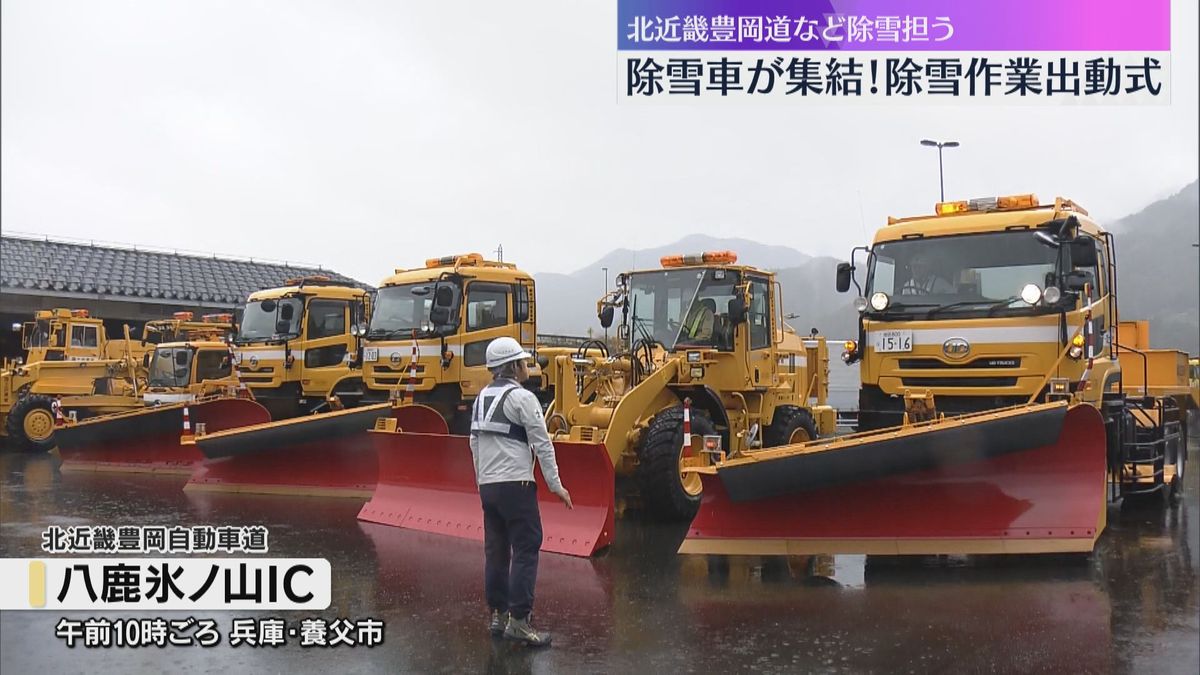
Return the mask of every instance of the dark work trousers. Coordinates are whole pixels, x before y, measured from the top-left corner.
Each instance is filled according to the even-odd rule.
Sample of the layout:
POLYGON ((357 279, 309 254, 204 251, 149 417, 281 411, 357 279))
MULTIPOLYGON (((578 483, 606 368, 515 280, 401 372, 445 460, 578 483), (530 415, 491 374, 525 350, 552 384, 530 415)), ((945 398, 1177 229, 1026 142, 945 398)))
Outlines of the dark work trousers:
POLYGON ((479 486, 484 518, 485 570, 485 594, 489 608, 509 612, 518 619, 525 619, 532 610, 540 549, 543 539, 543 532, 537 500, 536 484, 531 481, 487 483, 479 486))

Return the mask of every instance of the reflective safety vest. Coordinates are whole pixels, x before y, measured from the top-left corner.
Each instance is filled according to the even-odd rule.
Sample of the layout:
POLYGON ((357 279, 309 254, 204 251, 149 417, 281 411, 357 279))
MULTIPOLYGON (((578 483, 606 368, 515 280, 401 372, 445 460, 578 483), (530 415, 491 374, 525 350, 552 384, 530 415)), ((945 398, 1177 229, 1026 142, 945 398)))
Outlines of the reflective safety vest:
POLYGON ((494 434, 527 443, 528 435, 523 425, 511 423, 504 411, 504 403, 512 392, 521 388, 517 384, 510 382, 490 385, 481 390, 474 404, 470 431, 471 435, 494 434))

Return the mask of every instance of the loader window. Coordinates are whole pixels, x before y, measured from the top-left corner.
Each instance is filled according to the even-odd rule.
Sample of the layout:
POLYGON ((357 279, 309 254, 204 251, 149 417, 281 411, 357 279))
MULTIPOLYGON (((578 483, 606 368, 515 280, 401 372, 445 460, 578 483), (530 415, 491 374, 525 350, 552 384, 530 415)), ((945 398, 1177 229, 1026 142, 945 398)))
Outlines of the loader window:
POLYGON ((156 348, 153 353, 148 374, 148 385, 152 387, 184 387, 188 385, 190 379, 193 350, 186 347, 176 347, 174 348, 156 348))
POLYGON ((314 299, 309 302, 308 311, 307 338, 312 339, 341 336, 347 333, 347 322, 346 315, 349 304, 343 300, 334 300, 314 299))
POLYGON ((771 343, 771 315, 769 291, 770 287, 767 280, 751 277, 749 285, 751 295, 748 316, 750 344, 750 349, 761 349, 769 347, 771 343))
POLYGON ((211 349, 201 351, 196 354, 196 379, 198 383, 207 380, 217 380, 226 378, 231 375, 231 359, 228 351, 211 349))
POLYGON ((652 340, 672 349, 683 346, 706 346, 731 351, 733 328, 728 318, 728 303, 734 296, 738 275, 735 271, 722 269, 696 269, 692 268, 638 273, 629 275, 630 328, 634 340, 652 340))
POLYGON ((44 320, 37 320, 39 321, 25 323, 23 329, 23 348, 27 350, 31 348, 46 348, 50 346, 50 337, 51 331, 49 322, 44 320))
POLYGON ((469 285, 467 291, 467 331, 473 331, 504 326, 508 324, 508 301, 510 286, 477 282, 469 285))
POLYGON ((97 330, 95 326, 78 325, 71 325, 71 347, 85 347, 98 347, 97 330))

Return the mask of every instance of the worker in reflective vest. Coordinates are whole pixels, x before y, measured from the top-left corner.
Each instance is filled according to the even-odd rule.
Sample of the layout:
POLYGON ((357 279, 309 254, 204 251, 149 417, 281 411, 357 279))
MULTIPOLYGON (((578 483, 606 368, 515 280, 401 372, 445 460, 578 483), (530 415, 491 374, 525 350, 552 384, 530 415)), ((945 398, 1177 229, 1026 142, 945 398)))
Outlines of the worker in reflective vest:
POLYGON ((550 634, 532 629, 529 619, 533 603, 539 552, 543 537, 533 465, 535 455, 549 489, 569 508, 573 508, 570 496, 560 480, 553 447, 546 428, 540 404, 534 394, 520 384, 529 378, 527 362, 532 356, 513 338, 501 337, 492 341, 486 349, 486 365, 493 374, 493 382, 482 389, 473 406, 470 441, 484 518, 485 568, 485 594, 490 611, 489 628, 492 634, 533 646, 545 646, 551 643, 550 634))

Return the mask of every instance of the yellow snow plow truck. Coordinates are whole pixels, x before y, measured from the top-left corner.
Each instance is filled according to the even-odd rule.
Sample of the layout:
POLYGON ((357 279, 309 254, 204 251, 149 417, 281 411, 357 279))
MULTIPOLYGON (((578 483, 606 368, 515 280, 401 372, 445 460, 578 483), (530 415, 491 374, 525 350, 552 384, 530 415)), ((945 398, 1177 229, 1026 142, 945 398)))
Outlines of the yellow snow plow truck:
POLYGON ((1111 434, 1154 436, 1159 442, 1125 443, 1123 452, 1111 452, 1110 467, 1122 494, 1154 492, 1174 484, 1186 458, 1186 412, 1190 397, 1186 374, 1186 353, 1148 349, 1148 328, 1117 320, 1117 272, 1114 236, 1099 226, 1080 205, 1061 197, 1044 204, 1031 194, 938 203, 934 215, 890 219, 869 249, 855 249, 851 262, 839 265, 837 287, 843 292, 856 285, 854 255, 866 252, 865 279, 856 302, 860 315, 858 340, 847 343, 843 360, 861 363, 859 430, 866 431, 902 423, 906 392, 929 391, 940 414, 957 415, 1040 401, 1056 389, 1101 410, 1111 434))
MULTIPOLYGON (((502 335, 514 338, 528 350, 534 351, 536 335, 535 294, 534 278, 511 263, 487 260, 475 253, 428 259, 424 267, 398 271, 381 283, 363 349, 363 377, 368 399, 375 401, 404 398, 436 409, 455 433, 468 433, 470 407, 479 391, 493 379, 485 364, 486 346, 502 335)), ((540 377, 540 372, 534 367, 530 378, 540 377)))
POLYGON ((363 394, 358 355, 361 337, 365 334, 370 308, 369 296, 366 290, 337 283, 324 276, 310 276, 289 280, 281 287, 256 291, 249 296, 234 341, 237 376, 253 393, 256 400, 269 410, 273 419, 277 420, 318 411, 328 406, 330 395, 338 394, 344 402, 351 403, 363 394))

